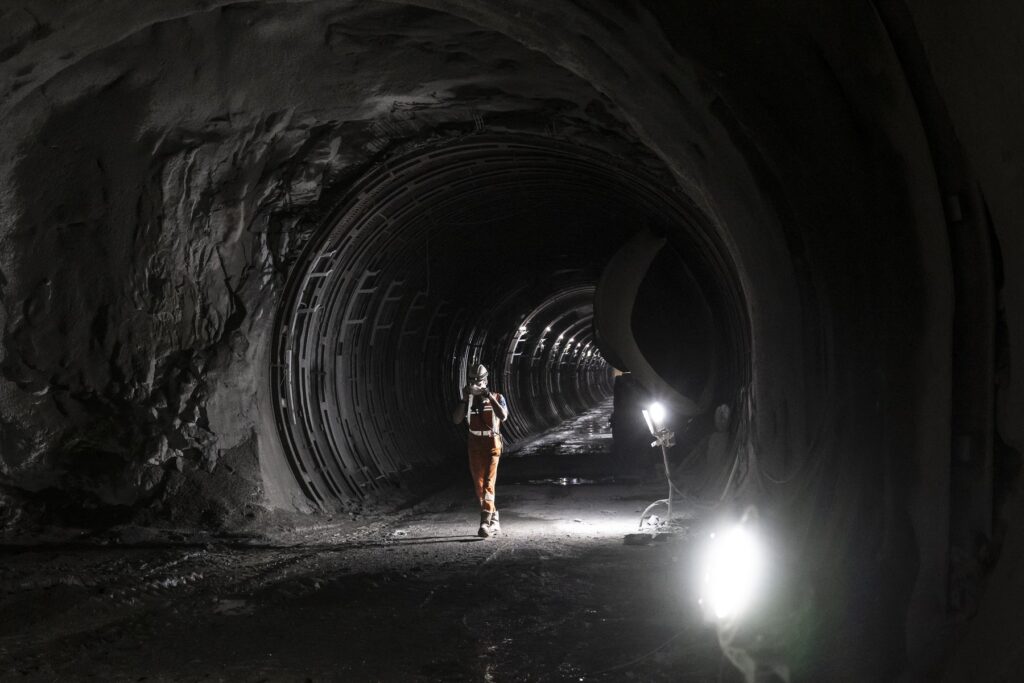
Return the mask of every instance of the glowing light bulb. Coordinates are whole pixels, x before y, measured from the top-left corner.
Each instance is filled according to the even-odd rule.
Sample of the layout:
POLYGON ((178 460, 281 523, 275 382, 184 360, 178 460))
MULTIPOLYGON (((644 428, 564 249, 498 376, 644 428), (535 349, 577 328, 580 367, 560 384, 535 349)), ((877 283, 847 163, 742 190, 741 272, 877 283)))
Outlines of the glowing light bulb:
POLYGON ((753 530, 740 523, 719 534, 710 534, 711 542, 703 562, 701 593, 700 602, 708 608, 717 620, 734 619, 742 615, 755 600, 763 582, 766 564, 764 548, 753 530))

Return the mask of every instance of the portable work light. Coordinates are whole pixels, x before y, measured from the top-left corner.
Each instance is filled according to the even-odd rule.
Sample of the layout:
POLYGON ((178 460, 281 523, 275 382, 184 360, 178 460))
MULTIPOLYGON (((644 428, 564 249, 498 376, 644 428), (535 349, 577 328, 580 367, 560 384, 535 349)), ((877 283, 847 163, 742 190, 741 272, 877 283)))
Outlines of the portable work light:
POLYGON ((718 621, 733 620, 741 616, 756 599, 763 584, 767 566, 766 552, 757 529, 756 514, 750 509, 744 516, 742 520, 710 534, 707 547, 700 568, 700 602, 707 615, 718 621))
POLYGON ((665 505, 667 509, 666 522, 671 523, 672 517, 673 487, 666 449, 675 445, 674 433, 665 427, 666 409, 660 402, 654 402, 641 412, 651 434, 656 439, 651 443, 651 447, 660 447, 662 455, 665 476, 669 489, 667 498, 656 501, 646 508, 641 515, 640 528, 643 529, 644 521, 652 509, 660 505, 665 505))
POLYGON ((664 406, 659 402, 654 402, 641 411, 645 422, 651 434, 655 437, 659 430, 663 427, 666 414, 664 406))

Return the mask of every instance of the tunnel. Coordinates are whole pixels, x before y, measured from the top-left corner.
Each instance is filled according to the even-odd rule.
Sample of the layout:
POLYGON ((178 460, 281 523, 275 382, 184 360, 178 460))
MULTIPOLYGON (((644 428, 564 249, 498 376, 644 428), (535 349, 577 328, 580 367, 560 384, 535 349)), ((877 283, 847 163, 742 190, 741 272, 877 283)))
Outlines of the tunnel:
POLYGON ((743 381, 738 373, 745 329, 726 330, 726 315, 712 316, 726 296, 720 253, 701 230, 697 209, 664 180, 591 151, 537 138, 473 136, 464 141, 416 149, 380 167, 359 182, 329 221, 330 227, 304 249, 278 319, 273 356, 275 402, 291 465, 309 497, 319 504, 355 502, 416 467, 448 462, 461 436, 447 418, 469 368, 483 362, 492 366, 510 402, 520 407, 503 428, 509 446, 561 423, 612 395, 612 370, 595 335, 594 300, 602 267, 633 233, 654 229, 672 236, 674 244, 642 277, 651 283, 638 295, 640 323, 614 317, 606 324, 648 335, 643 347, 671 382, 706 402, 736 394, 743 381), (676 301, 677 319, 640 309, 668 298, 676 301), (706 294, 691 271, 705 274, 706 294))
MULTIPOLYGON (((112 538, 237 540, 370 519, 393 526, 443 491, 467 493, 466 429, 451 419, 470 370, 483 363, 512 410, 502 429, 509 486, 582 478, 540 457, 574 434, 596 452, 584 480, 625 487, 612 454, 632 447, 659 468, 648 434, 606 450, 607 424, 660 401, 677 441, 663 464, 666 473, 707 440, 720 437, 728 450, 684 501, 688 539, 752 509, 777 558, 778 585, 759 621, 709 626, 728 666, 751 680, 1004 680, 1021 665, 1018 635, 1005 627, 1024 595, 1017 558, 1024 532, 1018 479, 1024 394, 1012 371, 1024 334, 1023 242, 1020 235, 1024 92, 1014 80, 1024 13, 1009 1, 956 9, 916 0, 865 0, 853 3, 658 1, 543 3, 522 0, 86 2, 28 2, 0 9, 0 512, 5 552, 27 564, 43 546, 79 552, 79 544, 112 538), (639 392, 630 404, 619 393, 628 381, 639 392)), ((646 497, 614 488, 607 507, 646 497)), ((515 494, 502 514, 515 544, 515 494)), ((560 511, 575 529, 571 497, 560 511)), ((596 667, 609 681, 622 670, 596 667)))

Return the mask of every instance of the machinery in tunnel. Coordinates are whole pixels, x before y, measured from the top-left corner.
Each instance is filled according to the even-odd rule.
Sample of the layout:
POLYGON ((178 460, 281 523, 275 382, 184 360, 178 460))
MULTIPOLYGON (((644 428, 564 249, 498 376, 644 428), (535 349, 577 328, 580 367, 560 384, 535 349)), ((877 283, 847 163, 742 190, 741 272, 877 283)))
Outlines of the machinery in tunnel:
POLYGON ((707 434, 715 407, 728 405, 736 484, 724 508, 754 505, 785 556, 787 584, 761 621, 718 625, 723 647, 751 678, 768 669, 808 680, 999 676, 1021 668, 1019 636, 1003 628, 1024 595, 1014 556, 1023 541, 1019 471, 1024 393, 1011 361, 1024 353, 1024 245, 1020 232, 1024 100, 1012 76, 1021 60, 1019 3, 952 6, 915 0, 808 3, 628 2, 546 3, 479 0, 77 3, 29 2, 0 9, 0 503, 2 528, 31 534, 53 525, 159 524, 227 529, 284 514, 326 514, 399 500, 404 483, 444 469, 459 453, 459 434, 445 418, 468 366, 485 362, 513 407, 509 439, 527 441, 611 397, 614 369, 627 370, 648 397, 666 402, 677 435, 690 420, 707 434))

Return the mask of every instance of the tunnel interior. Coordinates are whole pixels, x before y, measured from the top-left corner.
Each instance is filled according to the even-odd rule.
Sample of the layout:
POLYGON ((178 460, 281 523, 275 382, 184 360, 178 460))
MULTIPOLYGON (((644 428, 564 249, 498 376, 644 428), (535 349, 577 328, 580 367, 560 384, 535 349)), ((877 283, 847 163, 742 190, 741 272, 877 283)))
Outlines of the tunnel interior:
POLYGON ((637 345, 670 386, 708 401, 733 401, 744 382, 745 330, 728 327, 742 312, 742 302, 727 299, 737 288, 735 276, 695 206, 668 178, 594 150, 540 138, 483 135, 417 147, 369 172, 340 203, 326 230, 307 246, 296 265, 278 319, 272 363, 279 425, 287 440, 291 465, 310 496, 322 505, 357 502, 419 466, 451 462, 462 436, 448 418, 449 408, 459 400, 467 370, 481 362, 493 368, 494 388, 504 393, 514 409, 503 431, 508 447, 553 427, 611 396, 613 375, 594 324, 594 297, 607 262, 636 232, 655 231, 671 239, 644 273, 629 319, 605 321, 636 333, 637 345))
POLYGON ((490 3, 481 0, 65 3, 39 1, 0 10, 0 524, 21 541, 57 527, 88 533, 114 525, 225 530, 270 524, 281 515, 328 515, 402 504, 406 484, 441 470, 454 482, 465 436, 448 418, 468 368, 482 361, 513 408, 505 433, 513 449, 609 400, 614 369, 631 371, 649 397, 667 402, 677 432, 709 437, 716 407, 729 405, 729 490, 713 509, 732 516, 753 505, 787 557, 788 585, 772 618, 748 629, 719 630, 736 666, 792 668, 808 679, 892 679, 905 670, 930 680, 951 656, 960 672, 998 665, 979 654, 1024 589, 1007 558, 1021 542, 1019 472, 1024 392, 1010 362, 1024 353, 1020 156, 1024 102, 1007 77, 1019 63, 1021 10, 1006 2, 958 11, 917 0, 748 3, 741 9, 715 2, 490 3), (965 623, 964 647, 948 653, 965 623))

